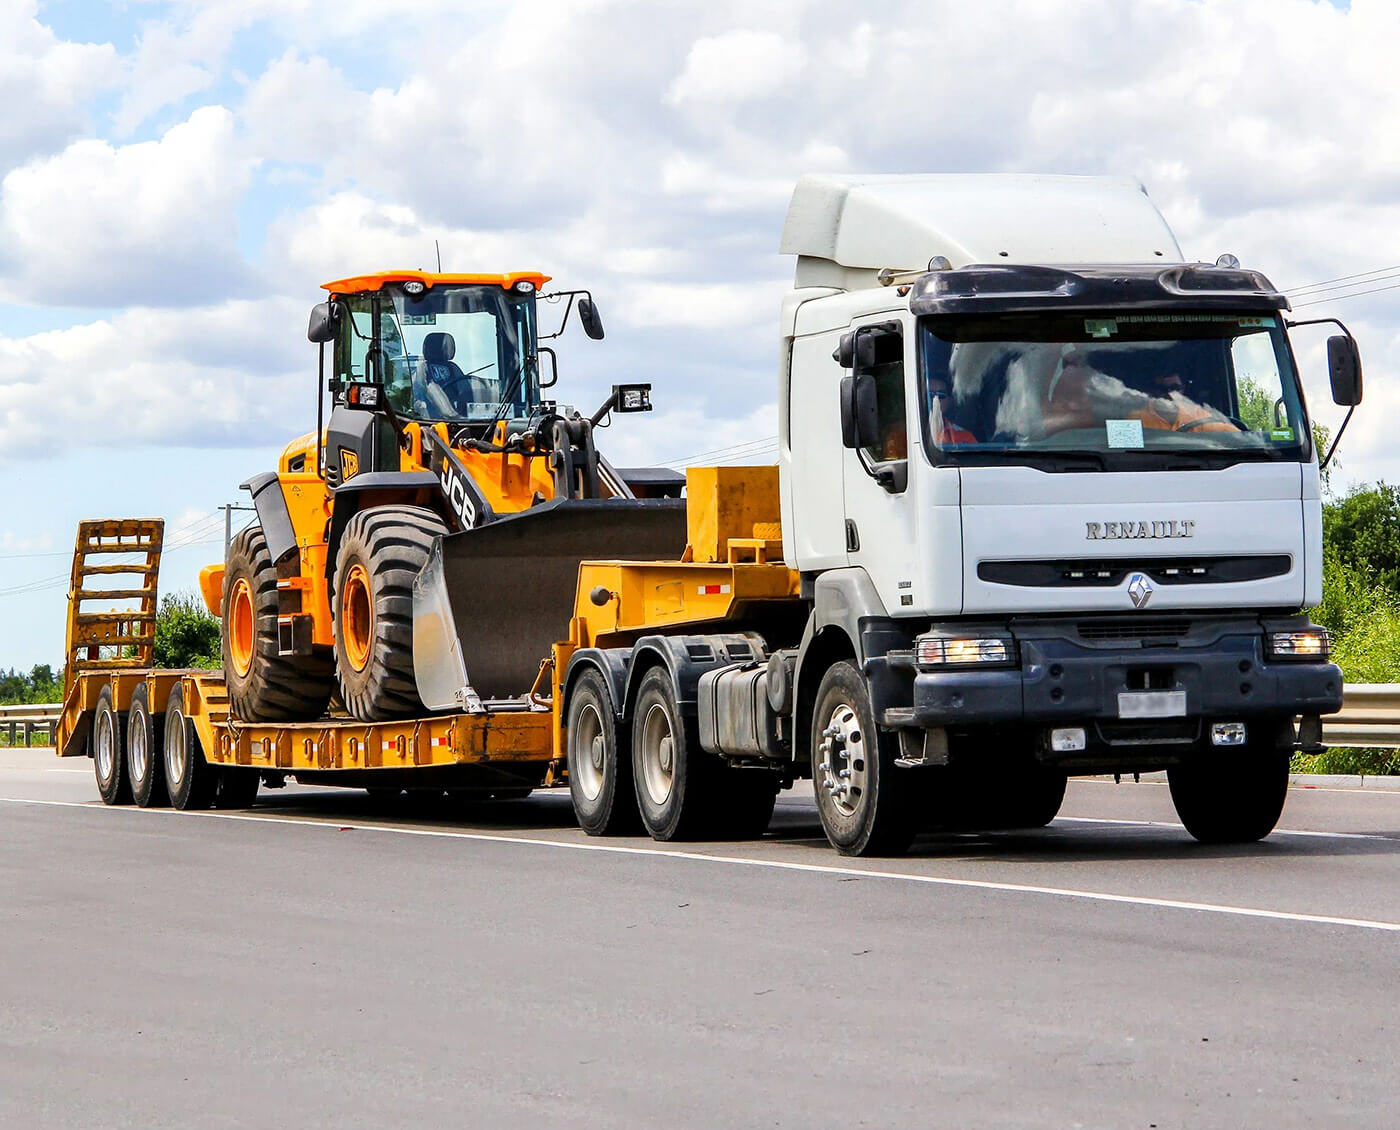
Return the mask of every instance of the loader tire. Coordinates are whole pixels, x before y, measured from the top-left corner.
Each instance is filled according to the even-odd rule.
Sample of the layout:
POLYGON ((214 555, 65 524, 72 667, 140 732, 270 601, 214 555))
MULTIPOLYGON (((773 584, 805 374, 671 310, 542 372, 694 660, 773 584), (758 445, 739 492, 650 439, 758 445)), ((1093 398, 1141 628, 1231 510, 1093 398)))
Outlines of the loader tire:
POLYGON ((335 629, 335 673, 347 712, 359 721, 375 721, 414 716, 424 711, 414 678, 412 644, 413 584, 425 564, 436 539, 448 529, 434 512, 416 506, 376 507, 356 513, 347 524, 336 557, 334 594, 332 601, 335 629))
POLYGON ((277 577, 261 526, 253 525, 239 533, 231 543, 227 555, 222 600, 222 658, 232 713, 245 721, 309 721, 324 715, 335 686, 333 662, 327 648, 310 655, 288 656, 279 655, 277 577))

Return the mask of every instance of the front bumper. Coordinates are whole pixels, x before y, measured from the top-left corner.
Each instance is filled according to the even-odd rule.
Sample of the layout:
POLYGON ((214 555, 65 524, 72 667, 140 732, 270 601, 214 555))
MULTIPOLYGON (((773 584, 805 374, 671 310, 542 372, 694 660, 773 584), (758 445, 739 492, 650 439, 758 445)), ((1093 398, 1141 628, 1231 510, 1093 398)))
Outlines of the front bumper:
POLYGON ((1274 659, 1265 654, 1263 631, 1226 631, 1198 646, 1145 646, 1122 649, 1089 645, 1067 634, 1017 634, 1021 665, 1016 669, 936 671, 916 670, 912 682, 912 701, 907 708, 887 711, 886 724, 953 727, 995 724, 1082 725, 1094 729, 1105 744, 1133 744, 1170 733, 1175 725, 1183 741, 1202 720, 1244 720, 1265 715, 1306 716, 1334 713, 1342 708, 1343 676, 1333 663, 1274 659), (1151 720, 1121 718, 1119 694, 1146 688, 1182 691, 1185 696, 1185 715, 1151 720))

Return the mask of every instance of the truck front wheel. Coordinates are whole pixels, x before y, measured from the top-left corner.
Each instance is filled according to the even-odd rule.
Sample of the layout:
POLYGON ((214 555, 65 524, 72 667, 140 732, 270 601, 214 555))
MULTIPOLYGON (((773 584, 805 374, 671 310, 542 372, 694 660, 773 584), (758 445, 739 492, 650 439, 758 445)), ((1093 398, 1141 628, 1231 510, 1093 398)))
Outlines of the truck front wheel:
POLYGON ((875 724, 867 685, 853 661, 840 661, 827 670, 818 689, 812 724, 813 779, 818 810, 827 838, 840 854, 853 856, 902 854, 907 850, 917 829, 917 814, 912 781, 901 781, 894 763, 897 753, 893 736, 880 732, 875 724))
POLYGON ((1282 812, 1287 794, 1291 746, 1292 722, 1287 718, 1247 723, 1247 744, 1232 750, 1228 747, 1211 750, 1210 755, 1193 757, 1168 770, 1169 789, 1178 815, 1189 834, 1202 843, 1245 843, 1260 840, 1272 832, 1282 812))

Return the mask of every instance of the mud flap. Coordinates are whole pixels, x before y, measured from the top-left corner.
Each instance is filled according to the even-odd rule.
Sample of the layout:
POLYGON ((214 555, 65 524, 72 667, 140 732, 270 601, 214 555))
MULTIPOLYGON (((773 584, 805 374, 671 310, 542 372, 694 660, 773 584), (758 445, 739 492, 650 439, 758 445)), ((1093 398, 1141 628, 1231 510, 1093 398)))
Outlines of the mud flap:
POLYGON ((439 540, 413 587, 413 646, 415 678, 422 701, 429 710, 479 710, 481 700, 522 696, 529 690, 553 643, 568 636, 581 560, 678 560, 687 539, 685 502, 674 499, 557 500, 439 540))

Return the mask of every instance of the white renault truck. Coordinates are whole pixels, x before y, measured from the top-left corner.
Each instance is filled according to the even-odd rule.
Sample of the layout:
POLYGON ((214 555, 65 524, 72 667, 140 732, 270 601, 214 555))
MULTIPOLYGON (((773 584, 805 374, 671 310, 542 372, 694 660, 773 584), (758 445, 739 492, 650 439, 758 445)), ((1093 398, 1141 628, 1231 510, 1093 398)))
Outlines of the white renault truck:
MULTIPOLYGON (((1243 842, 1269 834, 1283 809, 1290 752, 1320 747, 1320 716, 1341 709, 1342 673, 1328 660, 1328 635, 1301 612, 1322 597, 1319 464, 1285 316, 1290 304, 1265 276, 1224 255, 1214 264, 1187 262, 1164 219, 1135 180, 1044 176, 805 177, 793 193, 780 250, 797 257, 795 283, 782 308, 779 453, 784 554, 812 608, 795 660, 795 761, 809 763, 826 832, 841 851, 898 849, 929 814, 978 826, 1045 824, 1059 810, 1066 775, 1167 770, 1178 815, 1198 840, 1243 842), (867 756, 873 735, 889 746, 886 757, 867 756)), ((1346 327, 1327 343, 1333 399, 1345 406, 1361 400, 1360 360, 1346 327)))

